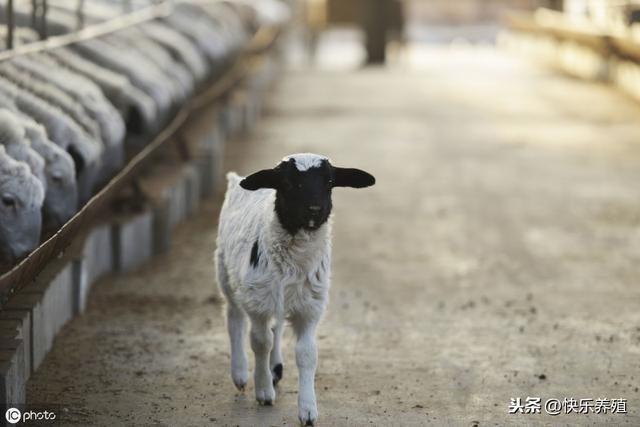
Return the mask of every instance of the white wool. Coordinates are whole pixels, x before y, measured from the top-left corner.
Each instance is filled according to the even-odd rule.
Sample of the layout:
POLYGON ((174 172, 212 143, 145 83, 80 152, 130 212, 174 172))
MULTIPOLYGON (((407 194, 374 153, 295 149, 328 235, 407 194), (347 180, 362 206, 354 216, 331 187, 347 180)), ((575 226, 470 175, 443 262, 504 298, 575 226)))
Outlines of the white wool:
POLYGON ((0 145, 0 192, 8 191, 14 194, 18 194, 24 200, 24 205, 27 209, 40 208, 44 200, 44 189, 41 182, 32 174, 28 165, 22 162, 17 161, 8 156, 5 150, 5 147, 0 145))
POLYGON ((327 157, 316 154, 310 153, 299 153, 297 154, 289 155, 283 158, 282 161, 286 162, 292 159, 295 161, 296 168, 300 171, 306 171, 312 168, 316 167, 320 167, 323 161, 330 161, 327 157))

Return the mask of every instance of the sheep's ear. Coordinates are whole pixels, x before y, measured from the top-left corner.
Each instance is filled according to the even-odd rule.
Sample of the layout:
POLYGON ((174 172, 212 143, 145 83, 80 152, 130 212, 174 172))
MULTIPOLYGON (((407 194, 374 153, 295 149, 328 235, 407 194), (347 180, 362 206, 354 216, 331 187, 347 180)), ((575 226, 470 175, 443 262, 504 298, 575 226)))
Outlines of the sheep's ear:
POLYGON ((347 168, 333 167, 333 187, 343 187, 362 188, 371 186, 375 184, 375 178, 370 174, 362 170, 353 168, 347 168))
POLYGON ((279 174, 276 170, 272 169, 265 169, 250 175, 245 178, 240 182, 240 186, 244 189, 252 191, 265 188, 277 189, 280 180, 279 178, 279 174))

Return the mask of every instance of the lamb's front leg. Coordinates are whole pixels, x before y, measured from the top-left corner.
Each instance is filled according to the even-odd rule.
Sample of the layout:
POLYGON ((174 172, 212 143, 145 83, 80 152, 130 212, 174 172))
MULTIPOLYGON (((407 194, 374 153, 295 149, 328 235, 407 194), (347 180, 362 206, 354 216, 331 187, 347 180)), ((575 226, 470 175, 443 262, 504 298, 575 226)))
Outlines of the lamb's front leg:
POLYGON ((292 325, 297 336, 297 342, 295 347, 296 361, 299 373, 298 400, 299 419, 302 425, 309 426, 313 426, 317 419, 318 413, 315 392, 315 375, 317 364, 316 331, 318 319, 310 319, 303 316, 297 316, 292 319, 292 325))
POLYGON ((251 316, 251 344, 255 357, 255 368, 254 377, 256 397, 257 401, 263 405, 272 405, 275 399, 275 393, 269 360, 269 356, 273 343, 273 334, 269 326, 269 318, 264 316, 251 316))
POLYGON ((283 360, 281 350, 281 345, 282 337, 284 326, 284 319, 278 319, 272 330, 274 337, 274 341, 270 356, 270 364, 273 377, 274 386, 282 379, 283 375, 283 360))

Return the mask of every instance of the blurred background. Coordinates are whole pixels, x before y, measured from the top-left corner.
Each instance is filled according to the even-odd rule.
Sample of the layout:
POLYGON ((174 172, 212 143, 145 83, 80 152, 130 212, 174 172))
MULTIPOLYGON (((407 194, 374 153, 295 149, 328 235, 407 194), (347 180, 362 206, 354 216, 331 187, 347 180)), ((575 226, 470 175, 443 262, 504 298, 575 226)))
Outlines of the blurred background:
MULTIPOLYGON (((316 381, 320 426, 640 425, 640 0, 224 0, 138 1, 0 1, 6 49, 0 53, 0 137, 19 134, 16 119, 47 135, 67 157, 68 180, 74 190, 59 189, 59 175, 49 172, 44 201, 29 207, 33 221, 16 214, 23 191, 15 191, 17 172, 0 176, 0 390, 5 402, 62 404, 68 425, 299 425, 293 331, 285 331, 284 375, 274 406, 257 407, 251 380, 245 393, 237 392, 229 378, 229 343, 211 255, 229 170, 244 175, 273 166, 286 155, 309 151, 330 157, 336 166, 364 168, 376 177, 376 186, 364 190, 337 189, 333 194, 332 301, 318 332, 319 359, 316 381), (604 412, 509 414, 510 402, 528 397, 628 401, 628 410, 604 412), (10 218, 28 240, 5 233, 10 218), (47 209, 47 197, 67 209, 47 209)), ((33 191, 43 197, 44 186, 32 176, 33 191)), ((0 165, 16 165, 9 155, 0 157, 0 165)))

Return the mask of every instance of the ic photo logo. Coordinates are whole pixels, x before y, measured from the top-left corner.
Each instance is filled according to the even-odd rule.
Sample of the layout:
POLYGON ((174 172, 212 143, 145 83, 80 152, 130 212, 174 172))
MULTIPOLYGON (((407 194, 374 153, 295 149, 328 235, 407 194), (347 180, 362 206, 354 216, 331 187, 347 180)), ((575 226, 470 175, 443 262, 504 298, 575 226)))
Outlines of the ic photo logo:
POLYGON ((57 419, 56 412, 49 410, 33 410, 33 408, 29 410, 24 408, 21 410, 15 407, 9 407, 5 413, 5 418, 8 423, 12 425, 20 423, 32 423, 36 422, 43 425, 51 425, 56 422, 57 419))
POLYGON ((6 421, 11 424, 17 424, 21 419, 22 415, 20 410, 16 408, 10 408, 6 410, 5 415, 6 421))

